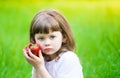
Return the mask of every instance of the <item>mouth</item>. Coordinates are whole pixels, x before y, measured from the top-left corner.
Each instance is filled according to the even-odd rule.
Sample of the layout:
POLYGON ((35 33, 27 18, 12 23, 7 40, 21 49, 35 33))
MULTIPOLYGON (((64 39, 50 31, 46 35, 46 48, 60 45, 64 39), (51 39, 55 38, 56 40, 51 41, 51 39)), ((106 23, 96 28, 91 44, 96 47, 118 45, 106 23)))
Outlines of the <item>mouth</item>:
POLYGON ((45 48, 44 51, 46 52, 48 52, 52 49, 50 48, 45 48))

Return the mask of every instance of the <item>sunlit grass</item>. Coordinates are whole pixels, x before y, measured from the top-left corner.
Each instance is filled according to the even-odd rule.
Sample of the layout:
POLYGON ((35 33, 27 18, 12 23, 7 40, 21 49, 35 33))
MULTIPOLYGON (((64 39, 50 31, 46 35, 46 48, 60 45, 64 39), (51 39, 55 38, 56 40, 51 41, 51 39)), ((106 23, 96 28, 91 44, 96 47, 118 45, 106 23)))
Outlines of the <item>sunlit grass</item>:
POLYGON ((83 70, 85 78, 119 78, 120 76, 120 61, 119 63, 120 57, 120 22, 119 24, 120 18, 120 2, 116 1, 100 1, 78 2, 73 1, 63 3, 62 1, 56 2, 58 1, 48 2, 38 2, 32 1, 32 3, 28 1, 24 2, 23 1, 19 2, 13 1, 2 1, 4 2, 0 2, 0 52, 0 60, 1 62, 0 67, 0 71, 1 73, 0 78, 30 78, 31 74, 31 67, 25 60, 23 56, 22 51, 23 47, 29 42, 29 26, 31 21, 33 17, 40 9, 49 8, 55 8, 57 9, 65 15, 71 25, 72 29, 74 33, 77 45, 76 53, 77 53, 80 59, 83 66, 83 70))

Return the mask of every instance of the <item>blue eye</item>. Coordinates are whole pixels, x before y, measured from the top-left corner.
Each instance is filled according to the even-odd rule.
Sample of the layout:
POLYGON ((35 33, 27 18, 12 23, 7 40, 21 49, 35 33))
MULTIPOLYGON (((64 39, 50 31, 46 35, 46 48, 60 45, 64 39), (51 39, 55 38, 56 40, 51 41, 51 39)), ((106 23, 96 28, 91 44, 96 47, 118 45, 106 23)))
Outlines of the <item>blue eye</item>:
POLYGON ((40 37, 40 38, 38 39, 42 41, 46 39, 44 37, 40 37))
POLYGON ((54 36, 50 36, 50 39, 54 39, 56 37, 54 36))

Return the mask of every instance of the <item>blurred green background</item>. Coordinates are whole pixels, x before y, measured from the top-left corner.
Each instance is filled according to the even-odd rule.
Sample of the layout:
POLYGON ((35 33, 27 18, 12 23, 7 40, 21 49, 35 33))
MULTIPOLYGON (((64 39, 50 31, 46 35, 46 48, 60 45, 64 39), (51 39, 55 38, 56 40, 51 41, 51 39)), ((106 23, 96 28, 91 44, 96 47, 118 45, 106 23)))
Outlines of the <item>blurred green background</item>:
POLYGON ((76 40, 77 46, 76 52, 80 59, 83 67, 84 78, 120 78, 120 1, 118 0, 24 0, 0 0, 0 63, 0 78, 30 78, 31 76, 31 65, 28 64, 23 56, 23 52, 22 49, 23 49, 25 45, 29 43, 29 27, 32 19, 36 13, 40 10, 44 9, 53 8, 59 10, 67 19, 71 25, 74 35, 76 40))

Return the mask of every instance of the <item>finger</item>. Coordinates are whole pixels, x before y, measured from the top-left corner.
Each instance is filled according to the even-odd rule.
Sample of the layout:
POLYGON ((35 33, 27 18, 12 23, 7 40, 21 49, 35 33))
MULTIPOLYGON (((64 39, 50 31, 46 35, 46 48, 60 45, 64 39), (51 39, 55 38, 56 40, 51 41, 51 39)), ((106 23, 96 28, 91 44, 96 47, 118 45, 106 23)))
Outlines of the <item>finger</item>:
POLYGON ((26 61, 32 60, 27 52, 24 50, 23 55, 24 53, 24 57, 28 60, 26 61))
POLYGON ((28 55, 26 51, 26 50, 23 49, 23 54, 25 57, 26 59, 28 56, 28 55))
POLYGON ((44 59, 41 49, 39 52, 39 56, 41 60, 45 60, 44 59))
POLYGON ((23 51, 28 53, 29 47, 27 45, 23 50, 23 51))
POLYGON ((36 59, 37 59, 37 56, 32 53, 30 49, 29 49, 28 53, 31 58, 36 59))
POLYGON ((38 54, 40 58, 42 55, 41 50, 39 50, 39 54, 38 54))

